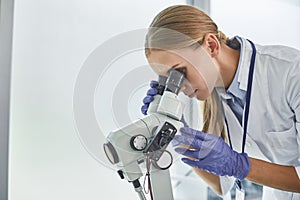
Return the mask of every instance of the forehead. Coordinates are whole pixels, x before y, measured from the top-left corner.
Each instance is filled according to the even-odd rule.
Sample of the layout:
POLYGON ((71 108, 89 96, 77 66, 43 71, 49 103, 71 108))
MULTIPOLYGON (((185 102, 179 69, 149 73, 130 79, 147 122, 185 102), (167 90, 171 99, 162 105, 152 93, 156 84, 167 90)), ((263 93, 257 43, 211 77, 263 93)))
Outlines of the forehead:
POLYGON ((153 50, 148 57, 148 61, 151 67, 154 71, 156 73, 160 75, 164 75, 166 76, 171 68, 181 64, 181 63, 185 62, 185 59, 177 52, 171 51, 153 50))
POLYGON ((172 62, 173 59, 177 59, 180 58, 180 57, 177 52, 173 51, 156 50, 152 50, 148 58, 149 61, 153 61, 163 63, 167 63, 172 62))

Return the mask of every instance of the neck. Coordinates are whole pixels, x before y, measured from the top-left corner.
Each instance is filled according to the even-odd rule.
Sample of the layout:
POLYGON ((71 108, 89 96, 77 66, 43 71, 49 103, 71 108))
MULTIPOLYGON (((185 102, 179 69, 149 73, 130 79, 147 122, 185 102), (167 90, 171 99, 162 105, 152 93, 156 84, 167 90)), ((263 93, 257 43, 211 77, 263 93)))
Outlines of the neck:
POLYGON ((218 63, 221 77, 220 78, 220 84, 221 84, 227 89, 230 85, 232 82, 238 67, 239 59, 240 55, 240 51, 239 50, 235 50, 222 43, 221 46, 222 50, 216 59, 217 63, 218 63))

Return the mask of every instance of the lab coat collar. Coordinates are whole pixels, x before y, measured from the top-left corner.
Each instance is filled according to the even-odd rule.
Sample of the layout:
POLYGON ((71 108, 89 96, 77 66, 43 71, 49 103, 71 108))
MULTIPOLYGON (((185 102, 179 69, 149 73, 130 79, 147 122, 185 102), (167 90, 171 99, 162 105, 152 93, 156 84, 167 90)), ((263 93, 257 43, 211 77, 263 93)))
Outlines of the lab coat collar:
MULTIPOLYGON (((232 82, 227 90, 227 93, 229 93, 233 95, 235 97, 239 99, 244 103, 245 103, 246 92, 244 90, 240 89, 240 81, 239 83, 238 79, 240 72, 240 66, 238 66, 238 67, 235 74, 234 79, 233 78, 232 82)), ((233 98, 233 102, 234 100, 236 98, 233 98)))
POLYGON ((223 89, 220 87, 216 88, 217 91, 221 98, 225 100, 232 99, 233 94, 236 98, 237 97, 243 101, 245 100, 245 93, 247 89, 248 80, 248 76, 250 63, 252 52, 252 48, 250 43, 245 39, 241 37, 237 36, 233 37, 230 42, 230 47, 231 47, 235 49, 240 49, 240 56, 237 70, 233 80, 231 84, 227 90, 227 92, 223 89), (230 92, 232 95, 229 94, 230 92))
POLYGON ((225 91, 227 90, 224 89, 224 87, 216 87, 215 89, 217 93, 221 99, 226 101, 227 100, 232 99, 232 95, 231 95, 225 91))
POLYGON ((246 91, 247 90, 248 78, 249 68, 251 59, 252 51, 253 51, 251 45, 249 41, 248 41, 244 38, 237 36, 236 36, 233 38, 240 42, 241 46, 240 47, 240 55, 238 67, 240 70, 239 74, 238 75, 239 88, 242 90, 246 91))

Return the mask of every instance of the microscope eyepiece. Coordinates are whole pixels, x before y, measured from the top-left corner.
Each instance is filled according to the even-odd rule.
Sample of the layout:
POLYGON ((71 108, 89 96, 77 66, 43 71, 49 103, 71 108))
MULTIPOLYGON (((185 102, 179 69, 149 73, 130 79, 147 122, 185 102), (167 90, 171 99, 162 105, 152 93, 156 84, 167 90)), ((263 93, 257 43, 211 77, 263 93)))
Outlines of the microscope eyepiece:
POLYGON ((159 76, 158 80, 158 84, 157 88, 159 96, 160 95, 162 95, 165 89, 166 82, 168 77, 164 76, 159 76))
POLYGON ((166 81, 165 91, 169 91, 176 94, 176 95, 178 94, 180 90, 182 85, 185 78, 185 74, 177 70, 173 69, 171 69, 168 77, 166 81))

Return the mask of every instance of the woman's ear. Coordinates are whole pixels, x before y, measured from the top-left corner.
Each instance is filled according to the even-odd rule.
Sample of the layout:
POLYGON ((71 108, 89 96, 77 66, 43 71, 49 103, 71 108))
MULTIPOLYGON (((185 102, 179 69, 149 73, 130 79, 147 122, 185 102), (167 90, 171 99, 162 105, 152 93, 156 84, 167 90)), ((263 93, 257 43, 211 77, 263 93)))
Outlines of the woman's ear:
POLYGON ((208 52, 212 57, 216 57, 218 55, 220 48, 220 43, 218 39, 214 34, 210 33, 209 33, 207 34, 206 34, 203 42, 203 46, 208 52))

